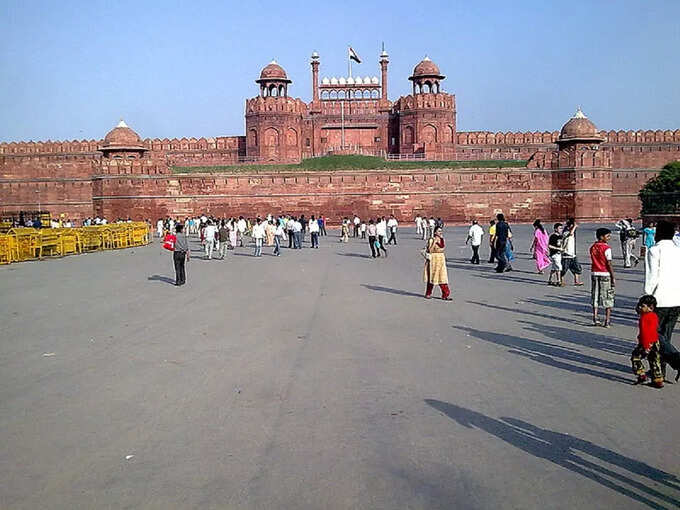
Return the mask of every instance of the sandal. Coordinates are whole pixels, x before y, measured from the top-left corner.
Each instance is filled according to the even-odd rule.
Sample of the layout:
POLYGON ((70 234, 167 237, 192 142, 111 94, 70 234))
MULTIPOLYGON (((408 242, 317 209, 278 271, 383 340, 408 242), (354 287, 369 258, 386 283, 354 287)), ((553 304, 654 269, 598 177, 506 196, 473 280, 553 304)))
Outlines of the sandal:
POLYGON ((585 284, 582 282, 578 282, 580 283, 575 283, 574 286, 582 286, 585 284))

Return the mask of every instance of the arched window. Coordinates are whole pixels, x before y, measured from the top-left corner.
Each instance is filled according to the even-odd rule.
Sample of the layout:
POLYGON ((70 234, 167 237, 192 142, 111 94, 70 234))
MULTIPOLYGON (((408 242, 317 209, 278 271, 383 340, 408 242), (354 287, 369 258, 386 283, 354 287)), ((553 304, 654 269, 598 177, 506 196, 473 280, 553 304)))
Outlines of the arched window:
POLYGON ((416 83, 415 86, 415 92, 416 94, 420 94, 421 92, 421 87, 419 83, 416 83))
POLYGON ((375 99, 379 98, 379 93, 377 89, 376 89, 372 91, 371 96, 371 97, 375 99))
POLYGON ((342 90, 338 92, 338 99, 345 99, 345 92, 346 91, 342 90))
POLYGON ((279 88, 279 96, 284 96, 285 94, 285 90, 284 85, 280 85, 279 88))
POLYGON ((276 97, 277 95, 277 87, 274 85, 270 85, 269 90, 269 95, 273 97, 276 97))
POLYGON ((357 90, 355 93, 355 98, 360 99, 362 98, 362 92, 361 90, 357 90))
POLYGON ((370 94, 371 96, 370 90, 365 90, 363 93, 363 98, 366 99, 370 99, 370 94))
POLYGON ((328 91, 323 90, 321 94, 321 99, 323 100, 327 100, 329 98, 329 94, 328 91))
POLYGON ((334 90, 330 92, 330 99, 333 100, 338 98, 337 91, 334 90))

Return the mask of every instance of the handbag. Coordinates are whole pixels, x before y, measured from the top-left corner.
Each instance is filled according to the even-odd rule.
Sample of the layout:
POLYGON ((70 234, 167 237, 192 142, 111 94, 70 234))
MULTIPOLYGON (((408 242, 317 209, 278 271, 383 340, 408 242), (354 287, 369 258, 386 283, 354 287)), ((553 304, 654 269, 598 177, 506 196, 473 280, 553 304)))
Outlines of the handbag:
POLYGON ((174 251, 176 238, 175 236, 169 233, 164 237, 163 244, 163 248, 169 251, 174 251))
POLYGON ((430 253, 428 252, 426 248, 424 248, 420 250, 420 253, 423 258, 428 261, 431 259, 430 253))

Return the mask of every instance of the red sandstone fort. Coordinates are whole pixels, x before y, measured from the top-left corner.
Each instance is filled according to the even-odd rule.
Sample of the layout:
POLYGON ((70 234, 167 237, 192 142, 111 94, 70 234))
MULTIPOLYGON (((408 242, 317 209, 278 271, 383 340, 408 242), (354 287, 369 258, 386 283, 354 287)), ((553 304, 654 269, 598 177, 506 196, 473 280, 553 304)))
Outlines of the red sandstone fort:
POLYGON ((259 94, 245 102, 246 136, 170 139, 142 139, 122 121, 101 140, 80 141, 0 143, 0 214, 41 208, 76 220, 95 215, 111 218, 155 219, 169 215, 182 217, 207 212, 216 215, 287 213, 324 214, 331 219, 355 213, 365 216, 393 213, 405 221, 418 214, 435 215, 453 222, 466 222, 473 218, 485 220, 501 210, 513 221, 563 219, 571 215, 582 221, 600 221, 639 214, 638 189, 666 163, 680 159, 680 131, 600 131, 580 110, 557 132, 457 132, 455 95, 443 91, 444 74, 428 57, 416 65, 410 78, 413 92, 392 102, 388 97, 388 55, 384 50, 379 58, 380 76, 319 78, 320 57, 316 52, 311 56, 312 100, 308 103, 288 95, 291 82, 283 68, 274 61, 263 68, 257 81, 259 94), (329 172, 281 171, 265 165, 275 163, 296 163, 303 159, 338 153, 354 153, 432 161, 469 160, 467 168, 426 167, 422 169, 370 171, 351 169, 329 172), (225 171, 218 173, 175 172, 172 168, 246 164, 263 164, 257 172, 225 171), (475 160, 528 160, 526 167, 477 168, 475 160))

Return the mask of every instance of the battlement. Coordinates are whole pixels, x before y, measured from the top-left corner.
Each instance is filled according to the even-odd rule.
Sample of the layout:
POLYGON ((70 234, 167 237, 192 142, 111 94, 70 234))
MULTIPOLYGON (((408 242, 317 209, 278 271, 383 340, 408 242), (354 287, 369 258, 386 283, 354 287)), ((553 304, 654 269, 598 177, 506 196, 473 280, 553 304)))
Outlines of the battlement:
POLYGON ((246 115, 251 114, 275 112, 278 113, 303 114, 307 114, 307 104, 299 98, 295 98, 276 96, 270 96, 266 97, 259 96, 246 100, 246 115))
POLYGON ((444 92, 440 92, 438 93, 432 93, 410 94, 399 98, 394 106, 394 111, 400 111, 425 108, 438 108, 450 110, 455 108, 455 96, 444 92))

